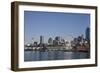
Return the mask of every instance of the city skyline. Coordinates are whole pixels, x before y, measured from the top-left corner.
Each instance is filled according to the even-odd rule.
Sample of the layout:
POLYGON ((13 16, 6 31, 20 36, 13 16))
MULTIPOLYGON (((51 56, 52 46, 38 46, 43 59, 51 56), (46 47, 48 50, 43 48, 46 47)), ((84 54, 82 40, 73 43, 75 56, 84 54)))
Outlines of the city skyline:
POLYGON ((38 41, 39 43, 40 38, 39 40, 39 36, 43 35, 44 36, 46 41, 44 42, 46 42, 49 37, 53 37, 54 38, 56 36, 62 36, 64 39, 68 40, 73 38, 71 37, 76 37, 82 34, 85 36, 85 32, 86 28, 90 26, 90 15, 88 14, 72 13, 66 13, 46 12, 30 11, 24 11, 24 23, 25 35, 24 33, 25 37, 25 41, 23 42, 32 42, 32 38, 36 41, 38 41))

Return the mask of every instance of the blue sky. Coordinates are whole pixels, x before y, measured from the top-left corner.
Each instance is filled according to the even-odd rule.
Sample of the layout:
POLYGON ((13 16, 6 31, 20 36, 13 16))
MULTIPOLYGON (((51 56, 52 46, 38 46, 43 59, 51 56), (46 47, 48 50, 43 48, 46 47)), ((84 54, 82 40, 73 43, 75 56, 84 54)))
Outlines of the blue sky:
POLYGON ((25 42, 31 42, 32 40, 32 38, 36 41, 40 42, 39 41, 41 35, 45 36, 44 37, 44 39, 46 42, 48 38, 51 37, 53 38, 57 36, 61 36, 63 38, 67 40, 72 39, 72 35, 74 37, 76 37, 82 34, 85 36, 85 32, 86 28, 90 26, 90 16, 89 14, 71 13, 64 13, 56 12, 58 13, 54 12, 47 12, 31 11, 24 11, 24 27, 25 33, 24 31, 25 35, 25 42))

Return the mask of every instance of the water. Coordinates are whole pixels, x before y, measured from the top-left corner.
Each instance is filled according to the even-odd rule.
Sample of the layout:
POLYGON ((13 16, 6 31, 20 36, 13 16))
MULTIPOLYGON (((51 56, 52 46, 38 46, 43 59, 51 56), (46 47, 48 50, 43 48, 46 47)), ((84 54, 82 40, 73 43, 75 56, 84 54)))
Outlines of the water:
POLYGON ((69 51, 71 52, 67 51, 66 52, 62 51, 44 51, 46 52, 40 51, 25 51, 24 54, 24 61, 38 61, 51 60, 61 60, 74 59, 85 59, 90 57, 88 52, 73 52, 69 51))

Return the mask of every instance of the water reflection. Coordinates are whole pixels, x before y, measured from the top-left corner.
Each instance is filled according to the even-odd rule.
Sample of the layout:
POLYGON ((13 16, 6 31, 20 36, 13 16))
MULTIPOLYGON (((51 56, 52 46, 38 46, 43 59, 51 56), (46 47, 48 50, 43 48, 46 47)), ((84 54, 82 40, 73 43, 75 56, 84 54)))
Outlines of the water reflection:
POLYGON ((73 52, 69 51, 71 52, 67 51, 66 52, 62 51, 25 51, 24 54, 24 61, 37 61, 50 60, 58 60, 71 59, 85 59, 90 57, 88 52, 73 52))

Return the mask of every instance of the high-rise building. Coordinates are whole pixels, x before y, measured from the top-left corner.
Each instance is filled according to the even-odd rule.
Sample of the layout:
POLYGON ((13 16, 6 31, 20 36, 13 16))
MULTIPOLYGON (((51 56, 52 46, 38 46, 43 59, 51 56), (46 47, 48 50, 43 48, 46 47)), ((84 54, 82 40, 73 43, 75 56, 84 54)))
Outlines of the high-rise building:
POLYGON ((60 42, 61 38, 58 36, 54 38, 56 39, 55 40, 60 42))
POLYGON ((89 43, 90 39, 90 28, 88 28, 90 27, 86 28, 85 36, 87 36, 85 38, 89 43))
POLYGON ((58 35, 56 38, 55 36, 55 39, 56 45, 60 45, 61 39, 58 35))
POLYGON ((66 43, 64 39, 62 38, 60 43, 63 44, 65 44, 66 43))
POLYGON ((44 37, 42 36, 40 36, 40 44, 44 44, 44 37))
POLYGON ((37 46, 38 44, 39 43, 35 41, 34 44, 34 46, 37 46))
POLYGON ((50 37, 48 40, 49 45, 53 45, 53 39, 50 37))

